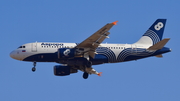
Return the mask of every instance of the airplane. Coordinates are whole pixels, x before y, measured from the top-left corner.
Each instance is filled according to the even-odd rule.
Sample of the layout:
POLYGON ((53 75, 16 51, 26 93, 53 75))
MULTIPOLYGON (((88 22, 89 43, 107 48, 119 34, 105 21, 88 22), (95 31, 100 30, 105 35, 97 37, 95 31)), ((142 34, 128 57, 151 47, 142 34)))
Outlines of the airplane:
POLYGON ((168 52, 172 52, 170 48, 164 47, 166 43, 171 39, 169 38, 162 39, 165 26, 166 22, 166 19, 157 19, 151 26, 142 36, 138 41, 132 44, 114 44, 102 43, 105 39, 110 37, 108 36, 110 33, 109 31, 113 26, 117 24, 117 21, 110 23, 107 24, 100 29, 89 37, 80 43, 73 43, 51 42, 37 42, 24 44, 14 50, 10 53, 10 57, 17 60, 33 62, 32 72, 33 70, 33 73, 36 69, 36 62, 55 62, 60 64, 62 65, 55 65, 54 68, 54 75, 59 76, 65 76, 69 75, 73 73, 77 73, 78 71, 79 70, 83 72, 83 78, 86 79, 88 78, 89 74, 95 74, 99 76, 101 76, 101 72, 97 72, 94 68, 93 70, 92 65, 97 65, 107 63, 115 63, 141 59, 154 56, 157 57, 164 57, 161 55, 168 52))

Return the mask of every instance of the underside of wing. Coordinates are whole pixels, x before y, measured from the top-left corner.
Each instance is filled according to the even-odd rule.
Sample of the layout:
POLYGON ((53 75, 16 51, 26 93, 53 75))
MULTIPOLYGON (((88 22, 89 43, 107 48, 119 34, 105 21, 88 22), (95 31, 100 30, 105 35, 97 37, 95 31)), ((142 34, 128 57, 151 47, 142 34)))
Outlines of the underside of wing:
POLYGON ((82 42, 75 47, 76 48, 82 48, 86 49, 84 48, 89 49, 85 52, 89 52, 88 53, 92 58, 94 58, 96 48, 105 40, 103 39, 110 38, 107 36, 111 33, 107 32, 113 27, 111 26, 116 25, 117 21, 114 21, 116 22, 106 24, 105 26, 100 29, 92 35, 82 42))

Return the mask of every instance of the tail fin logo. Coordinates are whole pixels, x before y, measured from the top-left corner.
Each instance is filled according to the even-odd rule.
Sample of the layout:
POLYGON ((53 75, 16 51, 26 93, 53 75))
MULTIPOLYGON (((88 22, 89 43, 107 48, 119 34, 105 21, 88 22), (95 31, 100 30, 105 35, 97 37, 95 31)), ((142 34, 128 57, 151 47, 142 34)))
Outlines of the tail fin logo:
POLYGON ((160 22, 154 26, 155 30, 159 31, 162 27, 163 29, 163 25, 164 26, 162 22, 160 22))
POLYGON ((152 44, 153 45, 162 40, 162 38, 164 30, 166 23, 166 19, 157 19, 150 27, 144 34, 143 37, 140 38, 138 42, 135 43, 138 44, 146 44, 151 45, 152 44))

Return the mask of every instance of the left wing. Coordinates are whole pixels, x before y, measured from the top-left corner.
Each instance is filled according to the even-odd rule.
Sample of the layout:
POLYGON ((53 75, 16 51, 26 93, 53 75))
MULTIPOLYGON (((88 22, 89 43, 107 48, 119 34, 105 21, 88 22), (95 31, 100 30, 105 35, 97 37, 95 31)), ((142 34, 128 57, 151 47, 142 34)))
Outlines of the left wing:
POLYGON ((76 48, 81 48, 86 49, 85 53, 92 57, 93 59, 95 55, 96 54, 95 51, 98 46, 105 40, 103 39, 110 38, 107 36, 111 33, 108 32, 112 27, 114 24, 115 26, 118 21, 114 21, 116 22, 106 24, 105 26, 100 29, 92 35, 82 42, 75 47, 76 48))

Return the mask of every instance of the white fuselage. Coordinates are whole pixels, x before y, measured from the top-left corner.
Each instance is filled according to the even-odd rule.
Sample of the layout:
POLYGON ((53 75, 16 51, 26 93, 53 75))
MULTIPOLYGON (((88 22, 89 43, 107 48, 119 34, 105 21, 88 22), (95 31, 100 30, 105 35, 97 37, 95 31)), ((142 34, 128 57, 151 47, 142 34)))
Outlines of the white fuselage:
MULTIPOLYGON (((21 46, 17 49, 11 52, 10 56, 15 59, 23 61, 26 58, 33 55, 40 54, 46 53, 44 54, 53 53, 54 53, 58 51, 58 49, 63 48, 73 48, 78 44, 74 43, 65 43, 49 42, 37 42, 33 43, 28 43, 21 46)), ((146 49, 150 46, 149 45, 133 44, 110 44, 104 43, 106 44, 100 44, 100 46, 96 49, 102 48, 100 47, 105 47, 113 51, 116 57, 116 60, 118 56, 121 51, 123 51, 123 50, 128 48, 135 49, 139 48, 146 49)), ((44 62, 46 62, 45 60, 44 62)))

